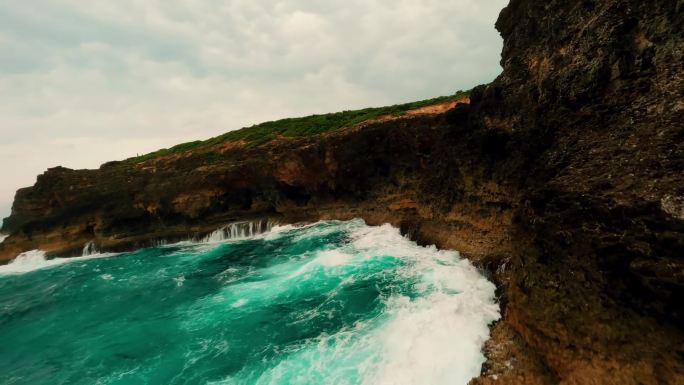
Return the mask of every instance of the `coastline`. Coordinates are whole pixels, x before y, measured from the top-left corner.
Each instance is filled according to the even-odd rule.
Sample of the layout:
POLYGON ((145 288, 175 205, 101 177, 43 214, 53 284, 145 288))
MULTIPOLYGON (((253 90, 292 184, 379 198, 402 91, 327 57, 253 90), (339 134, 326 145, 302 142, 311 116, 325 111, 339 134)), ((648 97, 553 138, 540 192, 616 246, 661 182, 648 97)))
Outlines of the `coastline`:
MULTIPOLYGON (((308 221, 286 222, 276 222, 271 218, 263 218, 251 221, 236 222, 240 224, 247 224, 249 228, 266 229, 249 235, 256 236, 270 232, 270 226, 264 226, 265 222, 277 226, 309 226, 327 220, 339 220, 344 221, 360 219, 369 226, 381 226, 387 223, 391 225, 411 241, 423 246, 435 246, 438 250, 453 251, 459 254, 462 258, 467 259, 489 280, 495 284, 497 293, 497 303, 500 307, 501 317, 489 325, 490 337, 484 342, 483 351, 486 359, 482 367, 482 376, 473 378, 470 384, 490 383, 486 381, 508 378, 522 371, 528 376, 532 373, 540 372, 543 379, 546 373, 536 357, 533 362, 529 350, 525 349, 524 344, 502 320, 505 315, 505 303, 500 299, 503 288, 500 283, 506 274, 505 268, 498 267, 494 269, 491 261, 473 260, 458 250, 440 247, 427 241, 417 229, 426 225, 418 226, 414 222, 409 225, 405 222, 400 221, 393 224, 379 220, 386 216, 378 216, 373 219, 379 222, 373 224, 362 218, 328 218, 308 221), (511 366, 511 362, 517 362, 515 366, 511 366), (501 346, 507 347, 502 351, 501 346)), ((194 235, 182 239, 152 238, 127 244, 116 252, 112 249, 98 250, 93 256, 81 255, 71 255, 59 257, 55 257, 55 265, 66 263, 72 258, 76 261, 85 259, 109 257, 115 259, 120 252, 134 251, 161 244, 173 244, 177 241, 182 242, 208 242, 211 235, 236 223, 226 223, 219 227, 213 227, 212 230, 194 233, 194 235)), ((436 240, 441 244, 448 244, 450 240, 431 237, 430 240, 436 240)), ((46 254, 42 253, 43 259, 46 254)))

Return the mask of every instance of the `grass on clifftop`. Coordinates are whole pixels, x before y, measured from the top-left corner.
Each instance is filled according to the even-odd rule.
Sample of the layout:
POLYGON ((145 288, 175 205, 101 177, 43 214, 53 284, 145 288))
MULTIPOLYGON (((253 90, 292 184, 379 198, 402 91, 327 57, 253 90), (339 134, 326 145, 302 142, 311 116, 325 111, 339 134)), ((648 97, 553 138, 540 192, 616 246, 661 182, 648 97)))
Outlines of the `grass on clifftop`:
POLYGON ((163 149, 147 154, 127 159, 124 162, 137 163, 160 157, 219 144, 226 141, 233 141, 244 140, 248 142, 248 146, 252 147, 267 143, 281 136, 291 138, 310 136, 351 126, 373 119, 388 115, 400 116, 410 110, 461 98, 469 95, 469 91, 459 91, 452 95, 409 103, 384 107, 371 108, 295 118, 289 118, 275 121, 271 121, 229 132, 207 140, 183 143, 167 149, 163 149))

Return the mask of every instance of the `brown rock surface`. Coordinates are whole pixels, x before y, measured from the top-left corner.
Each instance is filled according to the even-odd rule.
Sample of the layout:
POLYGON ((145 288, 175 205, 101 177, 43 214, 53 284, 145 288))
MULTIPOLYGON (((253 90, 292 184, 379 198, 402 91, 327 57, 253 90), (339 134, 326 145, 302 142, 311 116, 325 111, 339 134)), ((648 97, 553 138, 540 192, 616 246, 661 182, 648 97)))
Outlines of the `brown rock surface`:
POLYGON ((0 247, 0 259, 6 260, 27 249, 40 248, 56 254, 75 254, 90 240, 106 250, 143 246, 155 238, 174 239, 209 232, 221 224, 240 219, 269 217, 284 222, 363 218, 370 224, 392 223, 420 242, 456 249, 483 267, 497 284, 504 313, 485 349, 490 361, 473 384, 684 384, 684 148, 684 0, 613 0, 549 1, 513 0, 501 14, 496 26, 504 38, 503 74, 491 84, 473 89, 470 102, 448 110, 369 122, 353 128, 302 139, 280 140, 254 148, 241 143, 223 144, 219 155, 191 151, 140 163, 114 162, 95 170, 49 169, 33 186, 17 192, 12 214, 2 229, 12 234, 0 247))

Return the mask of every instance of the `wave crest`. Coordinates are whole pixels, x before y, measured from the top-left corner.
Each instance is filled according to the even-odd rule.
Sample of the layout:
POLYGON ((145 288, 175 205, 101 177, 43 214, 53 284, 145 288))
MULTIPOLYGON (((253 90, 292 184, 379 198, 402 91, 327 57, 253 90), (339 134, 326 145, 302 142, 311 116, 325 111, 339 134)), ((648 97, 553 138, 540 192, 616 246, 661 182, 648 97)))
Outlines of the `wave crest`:
POLYGON ((7 274, 22 274, 41 269, 53 267, 64 264, 92 259, 109 257, 117 254, 115 253, 110 253, 92 254, 79 257, 47 259, 46 252, 41 250, 32 250, 22 253, 6 265, 0 266, 0 275, 7 274))

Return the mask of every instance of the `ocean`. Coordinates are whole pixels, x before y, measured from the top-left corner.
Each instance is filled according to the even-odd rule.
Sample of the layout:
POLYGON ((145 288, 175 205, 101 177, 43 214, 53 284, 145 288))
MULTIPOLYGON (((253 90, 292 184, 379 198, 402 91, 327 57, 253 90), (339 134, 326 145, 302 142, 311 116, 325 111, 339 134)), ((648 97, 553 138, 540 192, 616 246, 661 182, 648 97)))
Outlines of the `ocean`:
POLYGON ((100 254, 87 246, 83 257, 47 259, 41 251, 26 252, 8 265, 0 266, 0 384, 327 384, 420 385, 465 384, 479 373, 485 359, 481 350, 489 334, 489 325, 500 317, 493 284, 456 252, 418 246, 389 225, 369 227, 362 220, 321 222, 304 226, 230 226, 202 239, 114 254, 100 254))

